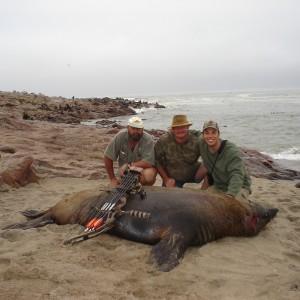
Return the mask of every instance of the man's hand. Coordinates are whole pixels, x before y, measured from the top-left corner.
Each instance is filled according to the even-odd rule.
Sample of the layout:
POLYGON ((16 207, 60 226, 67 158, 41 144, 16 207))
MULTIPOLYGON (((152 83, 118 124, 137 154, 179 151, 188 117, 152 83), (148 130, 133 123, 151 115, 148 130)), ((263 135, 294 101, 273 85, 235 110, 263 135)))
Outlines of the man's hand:
POLYGON ((165 183, 166 187, 170 188, 174 188, 175 186, 175 180, 173 178, 169 178, 167 179, 166 179, 165 183))
POLYGON ((117 178, 115 177, 110 180, 110 185, 115 186, 119 185, 121 182, 120 178, 117 178))
POLYGON ((205 176, 204 179, 203 184, 202 182, 201 190, 205 190, 210 186, 208 180, 207 176, 205 176))
POLYGON ((119 168, 119 175, 122 177, 123 176, 125 171, 127 171, 125 170, 129 168, 127 167, 131 167, 127 164, 128 163, 124 164, 119 168))

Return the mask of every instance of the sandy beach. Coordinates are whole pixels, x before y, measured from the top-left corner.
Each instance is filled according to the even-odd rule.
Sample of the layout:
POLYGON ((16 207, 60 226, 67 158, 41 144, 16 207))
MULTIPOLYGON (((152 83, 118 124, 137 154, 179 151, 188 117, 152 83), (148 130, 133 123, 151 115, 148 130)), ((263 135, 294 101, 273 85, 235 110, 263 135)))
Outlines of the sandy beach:
MULTIPOLYGON (((200 248, 190 247, 179 265, 169 272, 160 272, 148 260, 151 246, 135 243, 105 234, 79 244, 66 246, 62 243, 74 228, 74 225, 61 226, 54 224, 40 228, 27 230, 0 230, 0 299, 171 299, 300 299, 300 189, 295 187, 296 181, 270 180, 252 177, 253 183, 253 192, 250 197, 251 201, 279 209, 277 216, 258 236, 251 238, 236 238, 228 237, 208 244, 200 248)), ((40 121, 24 121, 7 114, 2 115, 0 141, 2 147, 1 158, 2 169, 7 165, 7 160, 18 155, 33 157, 33 168, 38 176, 37 180, 21 186, 6 186, 7 192, 0 192, 0 228, 26 219, 18 213, 24 209, 47 209, 66 196, 81 190, 107 187, 108 183, 103 166, 103 151, 109 140, 115 133, 115 129, 91 128, 81 125, 56 124, 40 121)), ((161 185, 158 177, 156 185, 161 185)))
MULTIPOLYGON (((179 266, 167 273, 157 271, 154 266, 147 262, 151 246, 131 242, 104 234, 88 241, 72 246, 64 246, 63 241, 74 227, 73 225, 60 226, 50 225, 38 229, 1 231, 0 236, 0 275, 1 299, 279 299, 298 299, 300 292, 300 243, 299 239, 300 223, 299 211, 300 190, 285 182, 273 182, 263 179, 254 179, 253 200, 279 208, 279 213, 264 232, 253 238, 226 238, 206 245, 201 248, 189 248, 179 266)), ((79 178, 57 178, 44 179, 40 184, 32 183, 21 189, 14 189, 1 194, 1 226, 24 220, 17 212, 25 208, 36 208, 45 209, 59 201, 63 197, 75 191, 97 187, 101 183, 105 184, 107 180, 91 181, 79 178)))

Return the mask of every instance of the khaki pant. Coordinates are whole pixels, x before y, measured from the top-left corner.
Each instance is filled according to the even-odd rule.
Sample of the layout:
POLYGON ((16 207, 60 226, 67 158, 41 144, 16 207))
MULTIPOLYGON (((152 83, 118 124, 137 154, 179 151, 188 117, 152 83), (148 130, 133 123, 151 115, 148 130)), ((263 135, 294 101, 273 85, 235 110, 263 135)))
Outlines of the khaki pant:
MULTIPOLYGON (((250 194, 249 190, 242 188, 238 193, 236 197, 234 198, 242 202, 250 202, 249 198, 248 200, 250 194)), ((225 192, 222 191, 218 189, 213 185, 209 187, 208 186, 207 192, 218 195, 226 195, 225 192)))

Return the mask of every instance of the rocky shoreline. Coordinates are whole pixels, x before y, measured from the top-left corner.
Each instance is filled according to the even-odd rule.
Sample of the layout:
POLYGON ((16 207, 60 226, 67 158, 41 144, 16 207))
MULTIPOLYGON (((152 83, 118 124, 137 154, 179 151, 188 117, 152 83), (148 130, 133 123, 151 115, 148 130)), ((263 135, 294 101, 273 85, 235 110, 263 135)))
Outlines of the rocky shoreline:
MULTIPOLYGON (((109 118, 117 116, 134 115, 134 109, 155 105, 160 108, 158 103, 153 104, 145 102, 139 102, 127 100, 121 98, 115 99, 106 98, 100 99, 71 99, 16 92, 0 92, 0 153, 1 157, 0 172, 0 191, 7 191, 11 188, 19 187, 51 177, 67 177, 86 178, 95 180, 107 178, 103 162, 103 152, 110 139, 123 127, 113 123, 106 122, 109 118), (83 120, 104 118, 104 125, 99 124, 95 127, 82 125, 83 120)), ((286 168, 276 163, 269 157, 262 154, 257 151, 241 147, 241 151, 251 175, 258 178, 291 180, 300 179, 300 172, 286 168)), ((159 130, 150 131, 155 140, 165 131, 159 130)))
POLYGON ((13 115, 19 119, 47 121, 57 123, 74 124, 78 124, 83 121, 94 119, 106 119, 119 116, 135 114, 135 109, 154 107, 157 108, 165 108, 157 103, 151 103, 140 101, 129 100, 122 98, 76 98, 69 99, 61 97, 50 97, 42 94, 38 94, 23 92, 0 92, 0 111, 13 113, 13 115))

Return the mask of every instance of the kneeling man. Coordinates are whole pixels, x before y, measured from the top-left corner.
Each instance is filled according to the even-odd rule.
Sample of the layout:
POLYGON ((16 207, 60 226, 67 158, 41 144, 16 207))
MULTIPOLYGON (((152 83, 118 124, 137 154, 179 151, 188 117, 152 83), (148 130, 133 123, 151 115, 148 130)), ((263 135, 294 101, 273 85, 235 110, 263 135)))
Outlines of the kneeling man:
POLYGON ((128 122, 127 130, 123 130, 116 134, 108 145, 104 153, 104 159, 105 167, 112 185, 118 185, 120 182, 124 172, 128 166, 132 166, 142 168, 144 169, 142 176, 140 178, 140 183, 143 185, 153 185, 156 179, 157 171, 154 165, 155 161, 154 156, 154 141, 151 135, 145 132, 143 122, 139 117, 131 117, 128 122), (113 161, 118 161, 119 168, 118 173, 119 177, 116 177, 113 166, 113 161))

